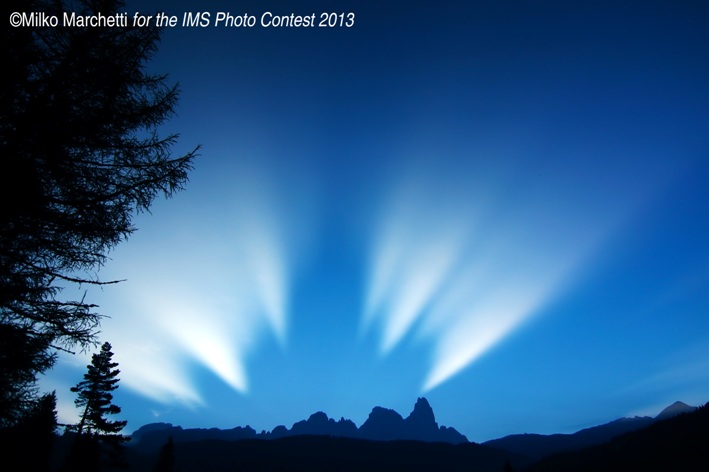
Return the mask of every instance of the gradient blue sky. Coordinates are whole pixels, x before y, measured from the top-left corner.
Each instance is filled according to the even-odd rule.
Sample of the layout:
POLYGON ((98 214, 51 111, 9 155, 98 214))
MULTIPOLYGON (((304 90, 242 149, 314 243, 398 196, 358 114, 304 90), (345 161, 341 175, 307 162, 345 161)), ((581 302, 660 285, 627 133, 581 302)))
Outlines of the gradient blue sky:
MULTIPOLYGON (((167 30, 150 68, 180 82, 182 93, 177 115, 163 129, 182 133, 178 151, 204 145, 187 190, 136 218, 137 233, 115 250, 99 275, 127 281, 87 293, 109 317, 102 325, 101 341, 111 341, 122 372, 116 399, 131 430, 159 420, 187 427, 231 427, 248 424, 260 431, 303 419, 318 410, 362 424, 374 405, 409 414, 418 395, 428 397, 440 424, 453 426, 476 442, 522 432, 569 432, 623 416, 654 413, 676 400, 702 405, 709 398, 709 3, 696 1, 505 1, 443 2, 166 0, 128 3, 127 12, 182 14, 199 11, 262 14, 355 12, 356 24, 351 29, 177 28, 167 30)), ((43 383, 58 392, 63 422, 75 415, 69 388, 82 378, 88 356, 65 357, 43 383)))

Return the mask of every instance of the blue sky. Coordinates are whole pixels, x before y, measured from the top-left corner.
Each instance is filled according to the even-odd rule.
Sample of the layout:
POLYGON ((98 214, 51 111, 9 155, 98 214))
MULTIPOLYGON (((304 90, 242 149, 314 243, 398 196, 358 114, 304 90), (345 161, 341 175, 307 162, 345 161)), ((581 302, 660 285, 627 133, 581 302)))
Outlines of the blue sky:
MULTIPOLYGON (((709 400, 709 60, 709 7, 701 2, 406 2, 368 2, 186 1, 129 2, 127 12, 230 12, 234 14, 355 12, 353 29, 177 28, 166 30, 150 68, 180 82, 182 93, 176 116, 163 129, 182 133, 176 153, 201 143, 202 151, 186 190, 136 217, 137 232, 115 250, 99 275, 127 281, 87 293, 108 317, 99 338, 111 342, 122 371, 116 398, 130 429, 159 420, 188 427, 231 427, 248 424, 258 430, 291 424, 319 410, 361 424, 376 404, 409 414, 418 395, 429 398, 440 424, 453 426, 476 442, 521 432, 569 432, 627 415, 654 414, 677 399, 698 405, 709 400)), ((88 359, 81 355, 64 358, 43 383, 59 392, 61 420, 75 415, 69 388, 81 379, 88 359)))

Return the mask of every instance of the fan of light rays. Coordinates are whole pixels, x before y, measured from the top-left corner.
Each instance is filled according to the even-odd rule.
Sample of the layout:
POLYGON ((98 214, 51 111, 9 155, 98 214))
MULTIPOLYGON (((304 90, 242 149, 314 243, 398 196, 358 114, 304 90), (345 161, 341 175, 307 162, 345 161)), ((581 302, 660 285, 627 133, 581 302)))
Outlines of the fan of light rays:
POLYGON ((275 199, 259 181, 265 177, 242 172, 241 181, 232 183, 235 188, 223 189, 219 207, 215 206, 212 195, 202 201, 195 197, 197 204, 204 203, 203 210, 151 214, 134 238, 125 245, 111 270, 127 280, 103 295, 117 314, 102 325, 106 334, 116 345, 130 346, 130 354, 121 354, 122 384, 142 395, 164 403, 179 401, 190 404, 202 404, 204 395, 194 377, 194 365, 203 365, 237 392, 249 392, 248 360, 251 354, 268 335, 285 347, 288 334, 287 311, 290 258, 295 250, 284 243, 286 230, 279 215, 282 210, 275 199))
POLYGON ((416 192, 394 191, 393 203, 384 215, 372 246, 369 279, 361 325, 366 329, 376 326, 382 354, 388 353, 409 336, 432 346, 431 364, 423 382, 423 390, 430 390, 460 372, 514 331, 571 283, 588 257, 608 233, 619 212, 575 212, 567 200, 556 204, 545 193, 531 192, 512 204, 507 200, 470 192, 461 199, 461 191, 438 184, 411 186, 416 192), (483 210, 475 202, 497 202, 494 207, 483 210))

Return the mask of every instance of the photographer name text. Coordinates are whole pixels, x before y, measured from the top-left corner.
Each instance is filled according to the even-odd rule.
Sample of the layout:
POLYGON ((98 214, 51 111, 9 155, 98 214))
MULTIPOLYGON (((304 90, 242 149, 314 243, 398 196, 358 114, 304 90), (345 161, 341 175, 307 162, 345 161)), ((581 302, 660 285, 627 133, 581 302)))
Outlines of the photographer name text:
POLYGON ((221 11, 217 12, 199 11, 197 12, 185 12, 180 15, 170 15, 164 12, 148 15, 137 12, 131 14, 124 12, 107 15, 99 13, 90 15, 81 15, 75 12, 65 12, 61 15, 53 15, 42 12, 15 12, 10 15, 10 26, 15 27, 29 27, 40 28, 44 27, 107 28, 148 27, 173 28, 181 27, 188 28, 208 28, 212 27, 233 28, 352 28, 355 24, 355 12, 327 12, 304 14, 278 14, 268 11, 256 16, 248 13, 237 14, 221 11))

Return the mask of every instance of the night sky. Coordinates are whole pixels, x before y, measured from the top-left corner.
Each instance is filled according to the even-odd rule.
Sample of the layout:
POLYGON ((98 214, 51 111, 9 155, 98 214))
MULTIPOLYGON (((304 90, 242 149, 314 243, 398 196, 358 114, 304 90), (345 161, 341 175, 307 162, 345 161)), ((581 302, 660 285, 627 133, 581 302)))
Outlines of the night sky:
MULTIPOLYGON (((523 432, 571 432, 623 416, 654 414, 677 399, 697 406, 709 401, 709 3, 701 1, 500 1, 444 2, 167 0, 127 3, 131 14, 211 12, 211 26, 167 28, 149 69, 179 83, 182 92, 176 115, 162 130, 182 134, 175 154, 203 145, 186 190, 135 217, 136 233, 111 253, 111 260, 98 274, 104 279, 126 279, 121 284, 88 289, 87 300, 99 304, 104 315, 99 341, 110 341, 122 374, 115 398, 130 431, 159 420, 187 427, 251 426, 258 431, 291 424, 319 410, 362 424, 373 406, 392 408, 407 416, 419 395, 428 398, 440 424, 454 427, 475 442, 523 432), (276 15, 355 12, 354 27, 264 28, 257 21, 268 10, 276 15), (218 11, 256 16, 254 28, 230 28, 213 24, 218 11)), ((88 354, 65 357, 42 381, 43 389, 57 389, 61 422, 75 421, 71 387, 82 379, 88 354)))

